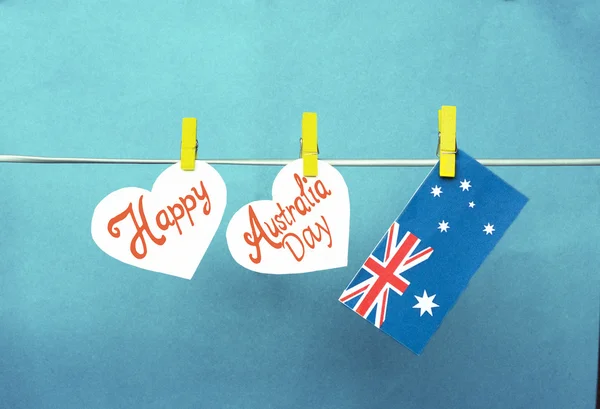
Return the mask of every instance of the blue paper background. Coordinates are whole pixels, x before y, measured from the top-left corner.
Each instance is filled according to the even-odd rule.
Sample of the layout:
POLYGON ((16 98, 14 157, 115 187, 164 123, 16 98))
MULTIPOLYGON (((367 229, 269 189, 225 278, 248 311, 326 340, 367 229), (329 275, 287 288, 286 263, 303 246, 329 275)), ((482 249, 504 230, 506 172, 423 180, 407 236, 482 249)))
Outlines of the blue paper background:
MULTIPOLYGON (((221 227, 192 281, 141 271, 109 258, 91 241, 90 222, 94 207, 109 192, 125 186, 149 187, 164 166, 0 164, 0 408, 405 408, 593 408, 598 350, 600 170, 595 168, 492 168, 531 200, 475 276, 420 358, 344 307, 336 299, 428 172, 426 168, 340 168, 349 186, 352 209, 349 267, 301 276, 260 276, 236 265, 226 249, 225 230, 232 213, 249 201, 268 198, 277 168, 218 167, 227 184, 229 201, 221 227)), ((437 111, 442 104, 458 106, 458 145, 476 157, 598 157, 600 99, 600 2, 589 0, 378 2, 175 1, 47 2, 0 0, 0 153, 29 155, 176 159, 179 154, 181 117, 197 116, 200 158, 296 158, 302 111, 318 112, 321 158, 432 158, 436 148, 437 111)))

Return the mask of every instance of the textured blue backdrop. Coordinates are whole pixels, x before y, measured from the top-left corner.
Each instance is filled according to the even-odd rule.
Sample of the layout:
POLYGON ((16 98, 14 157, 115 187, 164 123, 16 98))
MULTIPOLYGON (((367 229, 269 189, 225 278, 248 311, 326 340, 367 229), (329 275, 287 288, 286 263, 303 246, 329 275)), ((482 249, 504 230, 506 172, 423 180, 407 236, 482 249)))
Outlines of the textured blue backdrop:
MULTIPOLYGON (((243 203, 268 197, 277 168, 218 167, 227 184, 229 201, 220 230, 191 282, 135 269, 109 258, 91 241, 90 222, 94 206, 109 192, 128 185, 149 188, 164 165, 0 165, 0 407, 13 409, 200 408, 499 408, 593 408, 595 391, 599 313, 600 170, 588 168, 492 168, 531 200, 485 263, 419 358, 336 301, 339 295, 428 172, 428 168, 340 168, 351 191, 351 255, 348 268, 297 276, 261 276, 236 266, 226 247, 225 230, 229 218, 243 203)), ((0 8, 0 153, 55 156, 178 158, 181 117, 197 116, 200 158, 296 158, 302 111, 318 112, 321 158, 432 158, 435 151, 438 109, 442 104, 458 106, 458 145, 476 157, 599 157, 600 67, 600 3, 592 0, 440 1, 427 2, 267 1, 60 1, 2 0, 0 8)))

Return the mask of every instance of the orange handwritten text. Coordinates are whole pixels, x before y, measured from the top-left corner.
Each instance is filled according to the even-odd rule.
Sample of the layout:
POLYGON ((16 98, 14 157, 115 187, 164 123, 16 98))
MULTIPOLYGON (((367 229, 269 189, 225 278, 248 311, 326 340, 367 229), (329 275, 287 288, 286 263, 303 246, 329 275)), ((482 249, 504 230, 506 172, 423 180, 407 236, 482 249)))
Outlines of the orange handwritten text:
POLYGON ((313 186, 306 188, 305 184, 309 183, 307 178, 294 173, 294 178, 299 188, 300 192, 291 205, 283 207, 277 202, 279 212, 272 217, 269 222, 260 223, 251 204, 248 209, 251 232, 245 232, 243 236, 246 243, 255 248, 255 254, 249 254, 250 260, 257 265, 262 259, 261 244, 263 240, 273 248, 278 249, 286 248, 299 263, 305 257, 305 245, 312 249, 327 236, 329 241, 327 247, 332 248, 332 235, 325 217, 321 216, 319 221, 314 223, 315 231, 310 225, 297 234, 290 231, 284 233, 303 217, 312 212, 317 205, 331 195, 332 191, 327 189, 321 180, 317 179, 313 186))
MULTIPOLYGON (((204 215, 209 215, 211 210, 210 199, 202 181, 200 183, 200 193, 195 186, 191 189, 191 193, 179 198, 177 202, 161 210, 155 215, 154 219, 156 227, 162 231, 166 231, 175 225, 180 236, 183 234, 182 227, 179 222, 186 217, 189 221, 190 225, 194 227, 194 221, 191 213, 196 207, 199 202, 205 201, 202 211, 204 215)), ((167 239, 163 234, 159 237, 153 233, 145 214, 143 203, 144 196, 140 195, 137 205, 140 219, 139 223, 135 214, 132 203, 121 213, 110 219, 107 226, 109 234, 115 238, 121 237, 121 230, 115 225, 130 217, 136 229, 136 232, 131 241, 130 248, 132 255, 138 259, 142 259, 146 257, 147 253, 147 246, 144 234, 147 234, 151 241, 158 246, 164 245, 167 239), (138 243, 141 243, 141 251, 137 250, 138 243)))

